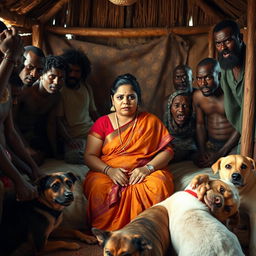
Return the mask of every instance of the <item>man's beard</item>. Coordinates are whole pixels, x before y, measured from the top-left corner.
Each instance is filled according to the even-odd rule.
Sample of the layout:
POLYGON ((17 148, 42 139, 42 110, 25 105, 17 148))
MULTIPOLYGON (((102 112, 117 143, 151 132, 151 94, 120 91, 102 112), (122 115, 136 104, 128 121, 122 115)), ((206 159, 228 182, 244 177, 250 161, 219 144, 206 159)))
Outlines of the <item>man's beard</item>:
POLYGON ((79 84, 80 80, 76 78, 72 77, 68 78, 66 81, 66 85, 67 87, 72 89, 77 87, 79 84))
POLYGON ((237 66, 240 66, 242 64, 243 60, 241 53, 241 50, 239 53, 238 50, 234 51, 224 50, 219 53, 218 54, 218 60, 221 67, 221 68, 225 70, 232 69, 237 66), (230 54, 230 56, 226 57, 227 58, 223 57, 223 54, 230 54))

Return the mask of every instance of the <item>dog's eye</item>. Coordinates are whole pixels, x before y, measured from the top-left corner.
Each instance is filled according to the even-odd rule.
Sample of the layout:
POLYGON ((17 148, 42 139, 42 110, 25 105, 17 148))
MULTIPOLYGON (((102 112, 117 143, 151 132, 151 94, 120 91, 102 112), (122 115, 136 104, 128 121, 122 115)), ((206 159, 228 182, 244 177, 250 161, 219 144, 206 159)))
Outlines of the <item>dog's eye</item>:
POLYGON ((225 167, 227 169, 231 169, 233 167, 229 164, 226 164, 225 167))
POLYGON ((56 192, 58 191, 60 187, 60 183, 58 182, 54 183, 51 187, 55 193, 56 192))
POLYGON ((113 256, 111 252, 109 251, 105 251, 105 254, 108 256, 113 256))
POLYGON ((225 191, 225 188, 221 186, 219 192, 223 195, 225 191))
POLYGON ((247 169, 247 165, 243 164, 241 165, 241 169, 247 169))
POLYGON ((71 180, 68 180, 67 179, 66 184, 70 189, 72 187, 73 183, 71 180))
POLYGON ((224 206, 224 210, 228 212, 232 211, 231 210, 231 206, 224 206))

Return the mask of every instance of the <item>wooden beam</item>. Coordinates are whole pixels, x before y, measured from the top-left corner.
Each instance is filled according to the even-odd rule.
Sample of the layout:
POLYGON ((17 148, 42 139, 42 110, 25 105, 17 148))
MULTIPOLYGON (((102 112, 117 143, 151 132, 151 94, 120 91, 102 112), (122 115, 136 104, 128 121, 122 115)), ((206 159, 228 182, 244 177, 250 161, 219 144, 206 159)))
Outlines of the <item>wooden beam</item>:
POLYGON ((166 35, 171 32, 176 34, 183 35, 190 35, 208 33, 210 28, 209 26, 195 27, 184 27, 162 28, 150 28, 118 29, 112 29, 90 28, 86 28, 70 27, 66 28, 62 27, 52 27, 52 26, 45 27, 47 31, 61 35, 70 34, 81 36, 102 37, 142 37, 159 36, 166 35))
POLYGON ((43 35, 42 25, 33 25, 32 28, 32 45, 38 47, 38 48, 42 48, 42 41, 43 37, 42 33, 43 35))
POLYGON ((4 9, 3 6, 0 6, 0 17, 5 20, 8 24, 13 25, 11 26, 23 27, 27 29, 31 29, 31 26, 37 24, 36 20, 31 19, 21 15, 17 15, 16 13, 8 11, 5 7, 4 9))
POLYGON ((39 22, 43 24, 45 23, 57 13, 68 1, 69 1, 71 0, 61 0, 57 1, 51 9, 47 11, 48 12, 44 14, 39 17, 38 20, 41 21, 39 22))
POLYGON ((195 2, 198 7, 204 12, 206 16, 211 16, 215 18, 217 22, 221 21, 221 20, 225 19, 225 16, 217 12, 204 1, 206 0, 196 0, 195 2))
POLYGON ((34 1, 29 0, 31 1, 26 1, 24 2, 23 0, 23 5, 24 5, 26 6, 21 6, 18 8, 13 10, 15 11, 19 14, 23 14, 21 15, 25 14, 30 11, 44 0, 32 0, 34 1))
POLYGON ((245 69, 244 94, 243 113, 242 126, 241 149, 241 154, 247 156, 252 157, 253 153, 253 144, 255 133, 254 135, 255 119, 255 95, 256 89, 255 91, 256 81, 255 77, 256 55, 255 43, 256 37, 256 16, 255 12, 256 8, 256 0, 248 0, 247 6, 247 35, 246 58, 245 69))

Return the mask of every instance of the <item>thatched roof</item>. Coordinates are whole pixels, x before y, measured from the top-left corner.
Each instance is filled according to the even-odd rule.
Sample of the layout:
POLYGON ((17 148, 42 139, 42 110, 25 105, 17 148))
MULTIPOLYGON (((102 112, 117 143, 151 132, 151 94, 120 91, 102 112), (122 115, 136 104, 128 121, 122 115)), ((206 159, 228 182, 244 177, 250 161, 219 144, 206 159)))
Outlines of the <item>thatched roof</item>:
POLYGON ((236 20, 242 25, 246 25, 246 20, 247 0, 138 0, 135 4, 126 7, 114 5, 109 0, 15 0, 2 0, 0 4, 0 16, 11 23, 20 26, 30 28, 32 24, 41 24, 71 27, 85 27, 108 28, 131 28, 187 26, 192 19, 194 26, 207 25, 212 25, 224 18, 236 20))

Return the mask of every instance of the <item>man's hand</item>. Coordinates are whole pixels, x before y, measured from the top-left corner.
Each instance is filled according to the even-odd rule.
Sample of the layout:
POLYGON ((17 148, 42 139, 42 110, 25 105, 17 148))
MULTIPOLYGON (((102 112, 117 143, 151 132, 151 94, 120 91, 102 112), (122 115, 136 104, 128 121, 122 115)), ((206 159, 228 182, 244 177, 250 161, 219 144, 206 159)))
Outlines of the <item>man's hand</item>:
POLYGON ((11 27, 10 29, 6 30, 5 30, 1 33, 0 34, 0 51, 7 57, 11 59, 14 63, 18 65, 21 60, 21 57, 24 51, 24 47, 23 42, 21 38, 18 34, 17 30, 15 28, 11 27))
POLYGON ((190 183, 190 185, 192 189, 196 189, 197 187, 197 194, 198 198, 200 201, 203 200, 204 194, 205 196, 206 191, 210 189, 209 184, 209 175, 207 174, 199 174, 194 177, 190 183))

